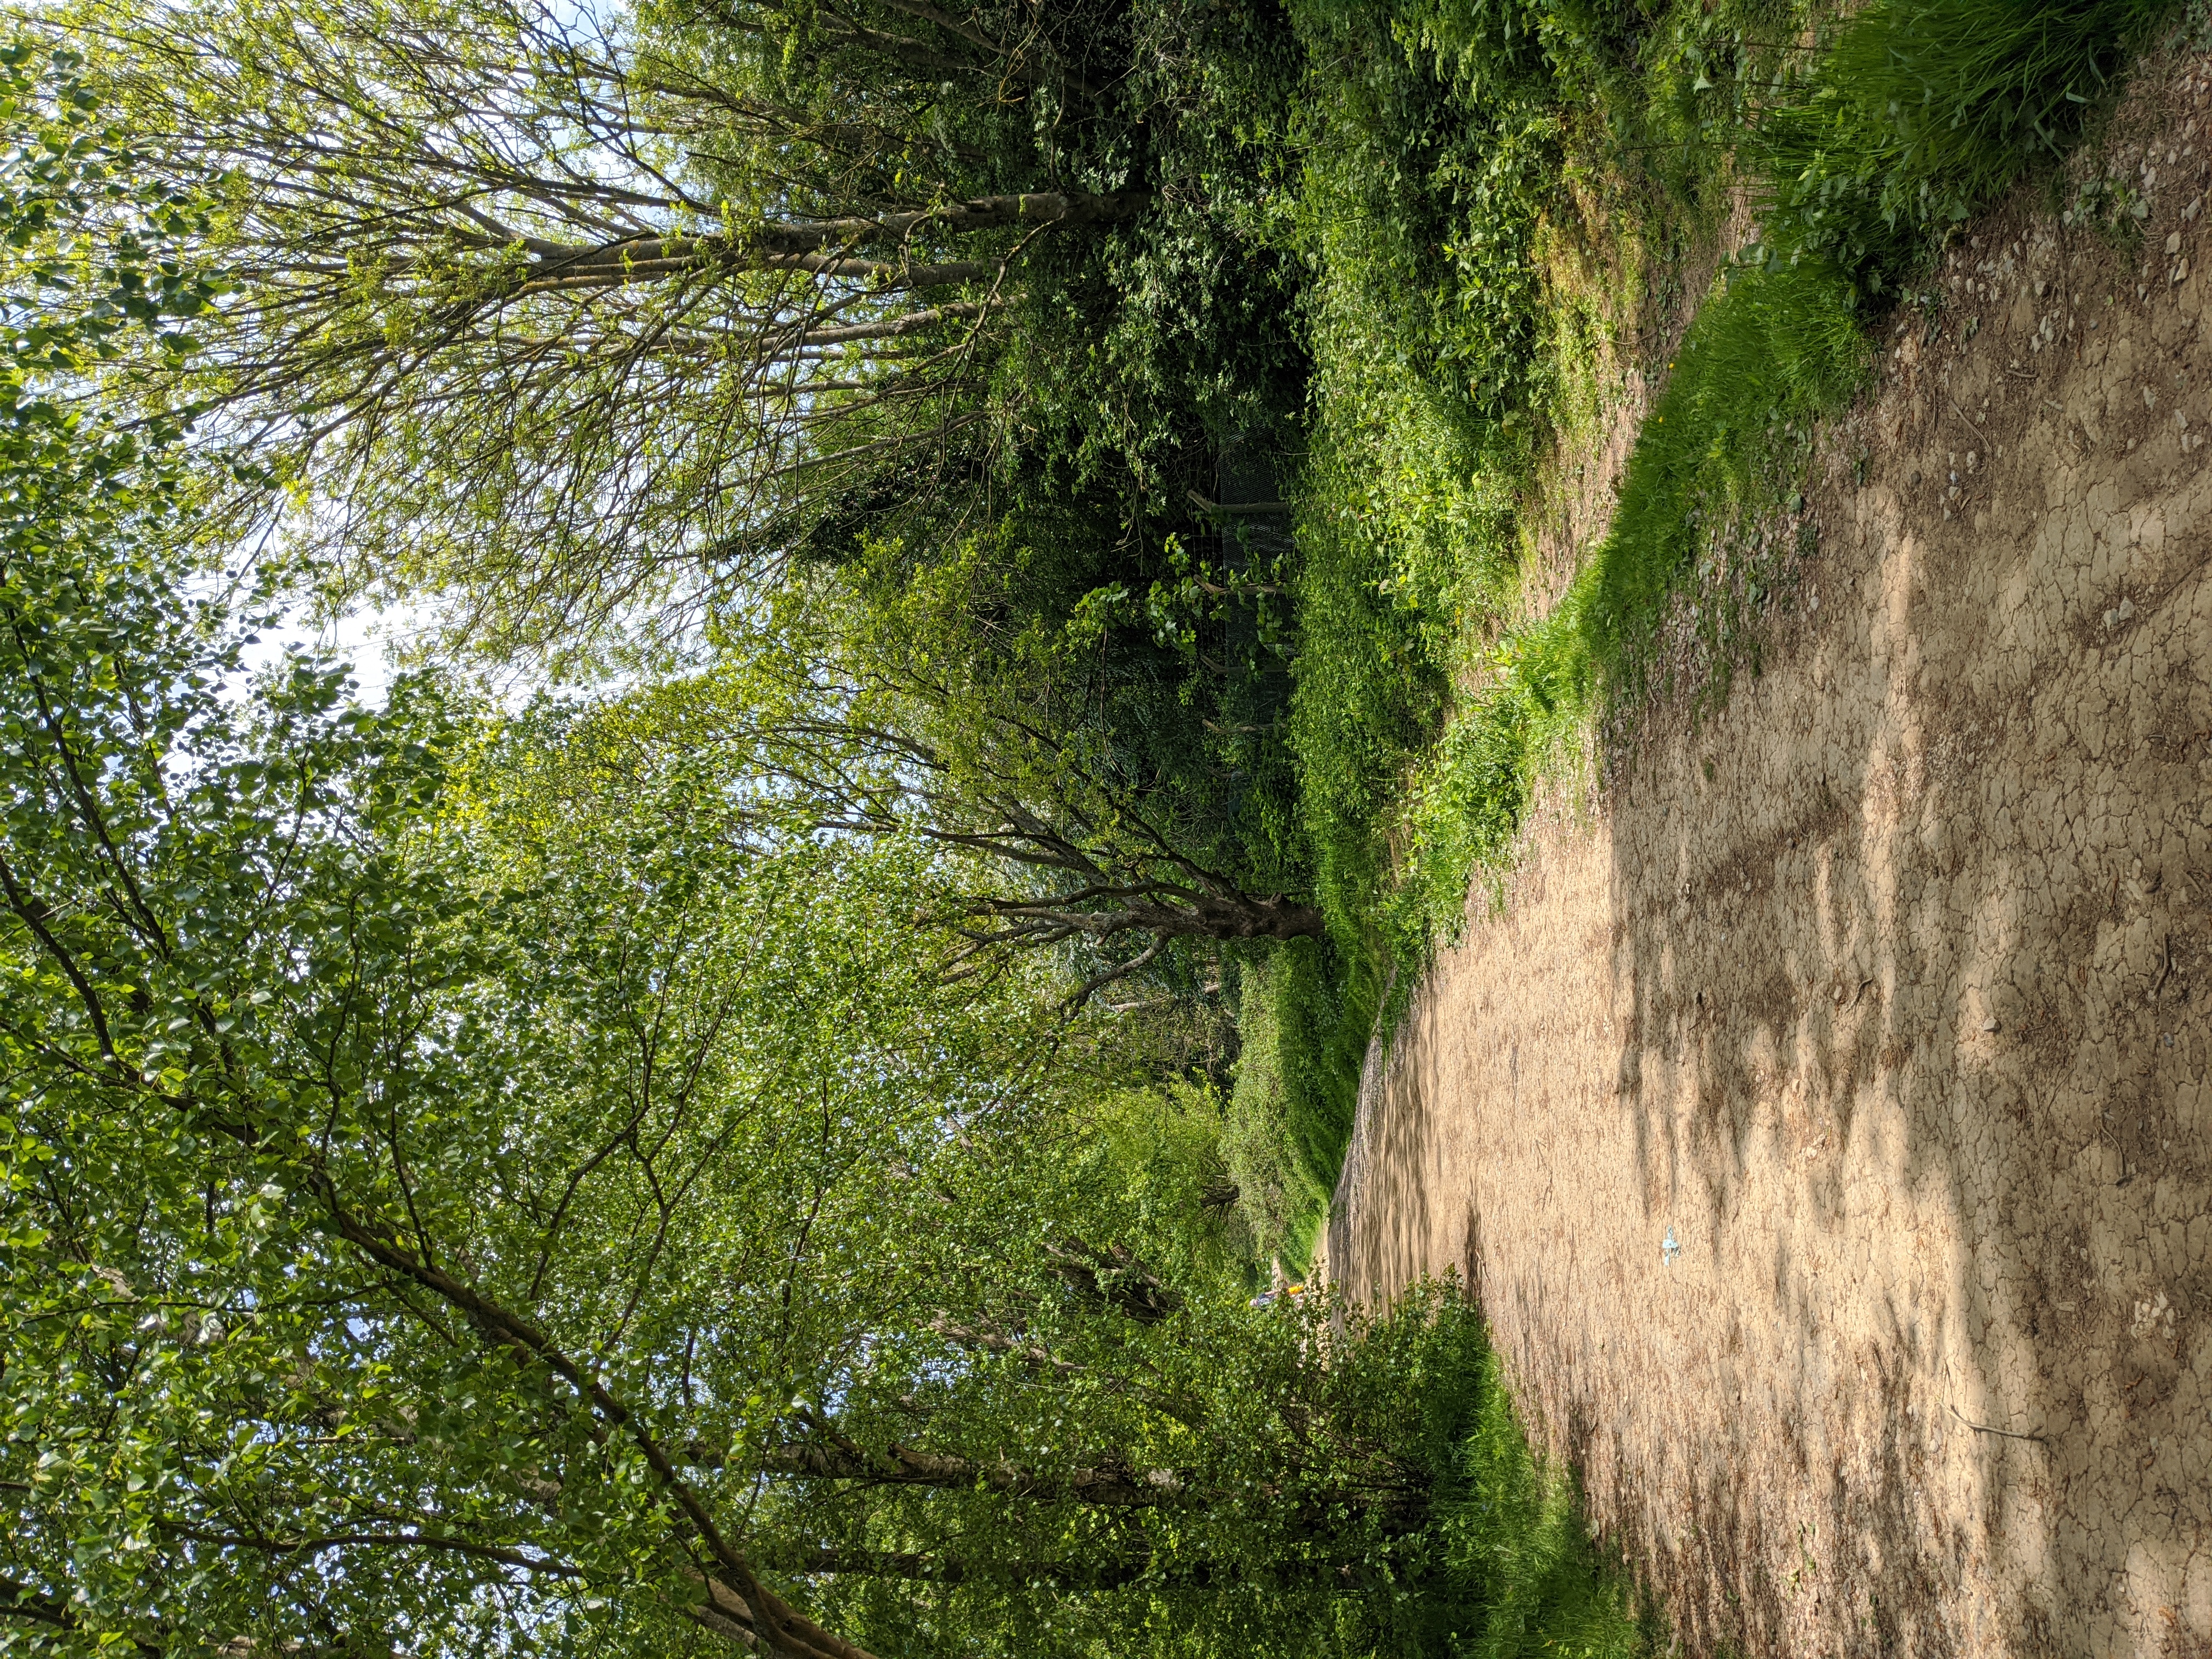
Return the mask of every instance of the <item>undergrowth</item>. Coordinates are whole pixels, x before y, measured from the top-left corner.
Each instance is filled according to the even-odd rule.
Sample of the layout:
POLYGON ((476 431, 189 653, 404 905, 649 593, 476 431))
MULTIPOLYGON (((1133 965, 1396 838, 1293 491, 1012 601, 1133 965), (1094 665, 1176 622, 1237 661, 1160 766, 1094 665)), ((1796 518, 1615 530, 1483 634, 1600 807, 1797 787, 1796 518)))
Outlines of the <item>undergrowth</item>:
POLYGON ((1227 1106, 1224 1146, 1228 1166, 1255 1236, 1291 1274, 1306 1273, 1350 1139, 1368 1038, 1376 1024, 1389 986, 1372 953, 1340 962, 1329 942, 1300 940, 1246 968, 1240 989, 1240 1060, 1227 1106))
MULTIPOLYGON (((1762 232, 1694 318, 1626 466, 1612 528, 1553 611, 1498 646, 1484 687, 1463 703, 1407 791, 1413 846, 1407 883, 1432 925, 1455 920, 1472 871, 1504 858, 1544 763, 1578 740, 1608 704, 1634 701, 1644 689, 1648 647, 1662 619, 1686 590, 1709 591, 1732 573, 1749 520, 1797 506, 1819 422, 1843 410, 1866 383, 1872 357, 1869 325, 1923 273, 1948 234, 2034 171, 2057 162, 2111 102, 2124 63, 2174 9, 2163 0, 2046 5, 2016 0, 1943 0, 1932 7, 1883 0, 1852 15, 1806 70, 1776 76, 1735 159, 1753 167, 1762 232)), ((1747 599, 1763 599, 1755 574, 1747 599)))
POLYGON ((1298 1178, 1263 1181, 1271 1214, 1255 1222, 1288 1261, 1304 1263, 1340 1164, 1364 1054, 1392 986, 1409 990, 1426 947, 1427 923, 1402 902, 1404 781, 1449 719, 1463 666, 1489 643, 1514 604, 1527 548, 1521 512, 1553 410, 1578 398, 1596 310, 1563 303, 1557 264, 1562 181, 1589 171, 1590 111, 1629 84, 1642 19, 1633 7, 1522 0, 1297 0, 1292 16, 1309 55, 1296 252, 1310 273, 1303 305, 1312 368, 1305 461, 1288 492, 1296 507, 1297 651, 1287 731, 1314 889, 1330 926, 1327 947, 1249 978, 1243 1000, 1247 1057, 1237 1093, 1241 1122, 1271 1125, 1298 1178))
POLYGON ((1835 268, 1813 264, 1732 270, 1692 323, 1627 463, 1612 527, 1553 611, 1495 647, 1486 683, 1467 700, 1413 777, 1407 807, 1413 829, 1406 886, 1428 916, 1456 915, 1472 871, 1502 860, 1518 829, 1536 777, 1547 762, 1571 751, 1607 698, 1640 690, 1650 641, 1702 553, 1724 558, 1730 532, 1769 506, 1803 473, 1816 420, 1844 404, 1863 383, 1871 353, 1835 268))
POLYGON ((1770 264, 1825 259, 1850 281, 1854 300, 1892 298, 1925 264, 1939 241, 2032 172, 2058 163, 2113 101, 2124 66, 2179 9, 2170 0, 1886 0, 1849 16, 1799 73, 1785 76, 1757 111, 1739 159, 1761 191, 1763 252, 1770 264))

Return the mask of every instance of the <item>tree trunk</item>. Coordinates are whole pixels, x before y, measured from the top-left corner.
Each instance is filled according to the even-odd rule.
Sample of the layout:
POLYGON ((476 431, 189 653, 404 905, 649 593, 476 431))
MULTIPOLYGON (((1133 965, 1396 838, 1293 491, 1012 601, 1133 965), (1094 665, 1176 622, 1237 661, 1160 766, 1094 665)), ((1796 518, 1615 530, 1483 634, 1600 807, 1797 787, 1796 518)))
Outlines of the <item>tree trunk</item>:
POLYGON ((1200 936, 1217 939, 1265 939, 1285 940, 1300 937, 1323 938, 1327 928, 1322 913, 1316 907, 1291 902, 1280 894, 1256 899, 1238 892, 1231 900, 1212 899, 1202 902, 1194 917, 1198 925, 1188 927, 1184 931, 1200 936))
POLYGON ((1134 902, 1093 910, 1063 908, 1053 900, 986 900, 976 902, 976 910, 1009 921, 1035 923, 1039 943, 1050 943, 1085 933, 1101 940, 1129 933, 1147 933, 1160 938, 1283 940, 1325 937, 1326 921, 1318 908, 1292 902, 1279 894, 1260 899, 1231 890, 1227 896, 1189 894, 1162 886, 1155 890, 1173 890, 1181 903, 1134 902))
MULTIPOLYGON (((717 234, 658 236, 597 244, 562 242, 520 234, 505 237, 456 231, 455 240, 488 253, 523 251, 530 259, 511 279, 510 295, 579 291, 662 281, 689 275, 783 270, 863 281, 904 289, 988 280, 999 268, 988 261, 968 260, 917 264, 897 259, 849 258, 853 250, 868 246, 904 249, 916 235, 963 234, 1012 227, 1076 227, 1127 219, 1150 201, 1144 192, 1097 194, 1048 191, 1005 194, 927 209, 813 221, 770 221, 717 234)), ((411 256, 392 259, 387 268, 400 274, 440 264, 411 256)))
POLYGON ((766 1473, 805 1478, 854 1480, 878 1485, 899 1485, 971 1490, 982 1486, 1012 1497, 1036 1501, 1066 1500, 1114 1507, 1154 1507, 1188 1498, 1191 1492, 1184 1474, 1170 1469, 1134 1470, 1115 1462, 1073 1469, 1063 1475, 1048 1474, 1003 1460, 984 1462, 894 1445, 879 1456, 856 1446, 799 1442, 768 1449, 760 1455, 759 1465, 766 1473))
POLYGON ((869 1577, 940 1583, 1047 1583, 1066 1589, 1114 1589, 1149 1579, 1162 1590, 1211 1590, 1241 1583, 1283 1587, 1318 1583, 1350 1589, 1371 1584, 1376 1577, 1371 1563, 1364 1556, 1341 1558, 1299 1556, 1271 1561, 1182 1560, 1149 1553, 1077 1561, 1041 1559, 990 1561, 908 1552, 883 1552, 824 1546, 779 1552, 763 1558, 763 1565, 797 1576, 869 1577))
POLYGON ((1106 193, 1043 191, 1013 193, 980 198, 941 207, 811 222, 777 222, 736 235, 757 234, 763 246, 790 253, 831 247, 902 244, 918 233, 965 233, 1015 226, 1059 225, 1071 227, 1128 219, 1142 210, 1152 198, 1143 191, 1106 193))
POLYGON ((1126 1246, 1094 1247, 1072 1237, 1060 1246, 1048 1246, 1045 1252, 1052 1271, 1094 1306, 1111 1306, 1139 1323, 1155 1325, 1182 1307, 1182 1296, 1158 1279, 1126 1246))

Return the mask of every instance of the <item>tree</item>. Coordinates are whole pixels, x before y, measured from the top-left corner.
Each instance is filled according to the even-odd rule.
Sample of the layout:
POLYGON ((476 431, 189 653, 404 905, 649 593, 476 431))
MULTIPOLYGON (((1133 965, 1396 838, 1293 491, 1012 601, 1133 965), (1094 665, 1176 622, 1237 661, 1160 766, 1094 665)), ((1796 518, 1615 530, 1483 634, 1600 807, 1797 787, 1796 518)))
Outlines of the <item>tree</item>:
MULTIPOLYGON (((1055 326, 1108 240, 1161 201, 1152 163, 1170 113, 1129 62, 1134 24, 1119 1, 1053 9, 988 3, 956 13, 912 0, 854 0, 834 8, 676 3, 598 15, 516 0, 230 0, 191 13, 104 4, 77 31, 164 177, 222 184, 204 258, 233 289, 185 381, 155 374, 152 394, 215 403, 319 501, 307 524, 341 592, 392 594, 427 586, 461 599, 465 637, 554 652, 622 621, 681 631, 707 603, 771 579, 829 519, 833 537, 857 512, 878 536, 916 528, 936 504, 961 521, 1006 471, 1035 415, 1031 373, 1003 362, 1016 312, 1032 335, 1055 326)), ((1112 283, 1073 324, 1084 352, 1101 347, 1112 283)))
POLYGON ((950 937, 944 968, 954 978, 994 974, 1024 952, 1048 951, 1069 966, 1072 1005, 1131 977, 1188 990, 1222 975, 1221 950, 1324 935, 1318 908, 1252 883, 1269 868, 1239 842, 1235 794, 1204 765, 1205 740, 1173 689, 1102 671, 1101 623, 1094 611, 1057 630, 993 604, 1014 562, 972 546, 917 574, 898 566, 871 592, 843 573, 791 587, 742 627, 734 618, 716 629, 714 666, 621 698, 601 716, 641 753, 710 757, 732 817, 798 832, 921 842, 939 850, 911 921, 950 937))
POLYGON ((809 843, 778 853, 721 832, 716 774, 578 773, 572 755, 488 739, 421 685, 379 714, 347 704, 337 674, 298 662, 236 693, 237 638, 161 579, 151 526, 118 573, 113 537, 55 538, 52 496, 9 539, 0 607, 9 730, 0 1082, 9 1097, 0 1488, 10 1503, 0 1613, 74 1651, 121 1639, 159 1652, 206 1642, 428 1653, 486 1641, 668 1645, 681 1627, 773 1654, 852 1659, 892 1635, 909 1651, 1074 1650, 1165 1599, 1189 1626, 1272 1627, 1287 1607, 1330 1608, 1420 1563, 1428 1474, 1406 1444, 1410 1376, 1380 1345, 1340 1351, 1322 1323, 1255 1313, 1218 1272, 1176 1288, 1109 1227, 1124 1207, 1053 1102, 1071 1072, 1036 1068, 1018 985, 952 1000, 873 919, 911 875, 895 854, 809 843))
MULTIPOLYGON (((11 538, 0 602, 11 736, 0 1072, 14 1129, 5 1152, 4 1614, 64 1647, 301 1644, 318 1651, 438 1652, 487 1641, 665 1647, 681 1628, 793 1659, 860 1659, 884 1638, 911 1652, 1073 1651, 1166 1604, 1186 1627, 1261 1633, 1359 1607, 1426 1558, 1425 1401, 1389 1342, 1337 1344, 1323 1322, 1250 1310, 1218 1272, 1176 1290, 1128 1244, 1093 1231, 1125 1207, 1053 1097, 1069 1075, 1026 1064, 1019 987, 951 1002, 872 918, 911 874, 895 854, 811 843, 778 853, 722 832, 714 773, 581 772, 560 750, 485 738, 420 685, 380 714, 346 704, 337 675, 301 662, 232 695, 237 644, 143 562, 94 587, 100 549, 11 538)), ((1465 1343, 1473 1327, 1415 1310, 1395 1341, 1465 1343)))
MULTIPOLYGON (((155 444, 68 414, 40 386, 107 345, 117 322, 191 314, 201 296, 128 248, 67 324, 47 325, 19 297, 0 416, 0 646, 6 817, 0 1079, 11 1106, 5 1156, 6 1364, 0 1382, 10 1516, 0 1613, 71 1648, 124 1638, 145 1650, 256 1638, 350 1649, 495 1619, 541 1581, 560 1595, 606 1576, 621 1534, 587 1566, 547 1555, 544 1534, 604 1540, 608 1511, 689 1541, 707 1572, 735 1575, 771 1651, 849 1655, 754 1582, 597 1368, 471 1285, 468 1251, 508 1246, 539 1310, 561 1297, 562 1278, 528 1239, 436 1225, 468 1216, 473 1181, 508 1195, 530 1231, 550 1237, 595 1172, 618 1188, 701 1154, 687 1116, 729 1139, 773 1073, 774 1043, 704 1066, 699 1030, 652 1018, 655 969, 622 956, 587 986, 632 1049, 576 1054, 563 1104, 598 1103, 560 1133, 605 1137, 578 1165, 531 1168, 529 1137, 503 1133, 502 1099, 576 1031, 541 997, 526 1021, 483 994, 526 955, 498 934, 496 899, 470 890, 452 860, 407 856, 397 842, 438 790, 435 707, 378 716, 345 703, 337 674, 297 662, 234 696, 246 631, 220 602, 187 597, 174 556, 175 460, 155 444), (413 1575, 330 1571, 331 1550, 412 1557, 413 1575), (602 1474, 542 1523, 549 1466, 602 1474), (651 1086, 664 1040, 679 1054, 671 1081, 651 1086), (458 1145, 489 1157, 461 1171, 458 1145)), ((117 158, 64 81, 11 167, 9 208, 18 225, 118 189, 117 158)), ((623 1324, 669 1241, 646 1207, 585 1270, 628 1272, 623 1324)), ((18 107, 45 90, 17 62, 18 107)), ((770 1155, 752 1165, 770 1185, 789 1170, 770 1155)), ((577 940, 607 966, 605 933, 577 940)))
MULTIPOLYGON (((930 726, 848 734, 872 757, 865 786, 840 777, 830 819, 994 854, 998 873, 955 902, 972 946, 1073 945, 1099 986, 1175 951, 1174 940, 1279 939, 1319 931, 1285 839, 1286 629, 1278 577, 1190 555, 1220 530, 1206 500, 1224 421, 1263 419, 1282 366, 1224 374, 1216 339, 1165 380, 1181 312, 1207 313, 1265 228, 1259 207, 1214 203, 1249 166, 1207 121, 1186 123, 1170 69, 1230 26, 1146 6, 945 12, 883 0, 838 13, 656 6, 592 18, 513 0, 234 3, 177 16, 109 5, 84 33, 162 177, 222 182, 203 250, 229 284, 186 364, 118 365, 109 380, 155 399, 184 398, 299 489, 326 593, 440 594, 460 605, 449 645, 576 664, 635 623, 649 647, 741 630, 784 584, 810 592, 836 570, 894 607, 898 585, 865 568, 887 546, 940 588, 988 550, 1000 617, 1082 640, 1084 708, 1005 692, 1030 666, 967 654, 981 692, 900 668, 897 711, 930 726), (1122 460, 1109 464, 1070 410, 1121 410, 1122 460), (1058 748, 1053 767, 1034 763, 1038 733, 1058 748)), ((1194 82, 1264 132, 1239 82, 1211 58, 1194 82)), ((1206 325, 1261 357, 1258 298, 1206 325)))
MULTIPOLYGON (((1151 1626, 1161 1648, 1304 1649, 1317 1620, 1388 1647, 1401 1583, 1431 1570, 1437 1457, 1479 1388, 1480 1327, 1449 1302, 1339 1336, 1322 1310, 1249 1308, 1238 1267, 1170 1224, 1200 1186, 1198 1163, 1129 1157, 1100 1119, 1119 1034, 1051 1016, 1035 975, 951 992, 881 915, 930 890, 933 851, 894 836, 768 836, 710 754, 612 745, 590 714, 553 705, 508 720, 432 678, 403 683, 381 710, 353 702, 340 669, 298 656, 246 673, 256 599, 194 562, 191 465, 173 431, 125 432, 58 400, 130 329, 174 331, 205 299, 161 240, 184 207, 155 193, 111 263, 33 272, 65 294, 18 289, 0 405, 0 1628, 27 1649, 437 1653, 485 1646, 682 1651, 720 1644, 799 1659, 906 1653, 1082 1652, 1151 1626)), ((21 224, 137 189, 119 139, 17 62, 14 99, 44 113, 9 162, 7 210, 21 224)))

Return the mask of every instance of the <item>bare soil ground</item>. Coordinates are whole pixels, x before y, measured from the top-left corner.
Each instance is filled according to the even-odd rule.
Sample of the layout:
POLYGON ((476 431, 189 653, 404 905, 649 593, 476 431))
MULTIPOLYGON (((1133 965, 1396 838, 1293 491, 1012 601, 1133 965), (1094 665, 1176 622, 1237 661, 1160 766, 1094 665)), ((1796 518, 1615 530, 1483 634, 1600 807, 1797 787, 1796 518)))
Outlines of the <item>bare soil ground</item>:
POLYGON ((1893 336, 1880 388, 1829 441, 1826 477, 1808 502, 1821 542, 1765 641, 1764 666, 1701 724, 1662 710, 1585 811, 1536 822, 1498 909, 1479 895, 1463 945, 1442 957, 1388 1055, 1376 1055, 1326 1249, 1330 1275, 1364 1295, 1455 1266, 1481 1297, 1535 1436, 1580 1471, 1593 1522, 1664 1597, 1684 1644, 1695 1653, 2212 1656, 2212 293, 2206 59, 2147 70, 2104 157, 2152 206, 2138 242, 2119 246, 2023 208, 1984 225, 1944 270, 1940 337, 1893 336))

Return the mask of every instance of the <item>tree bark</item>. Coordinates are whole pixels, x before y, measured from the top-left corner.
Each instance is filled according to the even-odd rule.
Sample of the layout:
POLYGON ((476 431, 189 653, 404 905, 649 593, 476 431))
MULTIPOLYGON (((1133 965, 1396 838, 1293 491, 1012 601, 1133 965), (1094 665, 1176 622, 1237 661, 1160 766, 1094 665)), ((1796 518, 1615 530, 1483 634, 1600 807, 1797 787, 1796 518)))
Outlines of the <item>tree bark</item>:
MULTIPOLYGON (((999 269, 991 262, 970 260, 914 264, 905 260, 850 258, 851 251, 869 247, 902 248, 919 234, 968 234, 1006 228, 1078 227, 1127 219, 1151 199, 1143 192, 1096 194, 1048 191, 1000 195, 925 209, 814 221, 772 221, 716 235, 647 237, 598 244, 562 242, 523 234, 460 234, 455 239, 487 254, 515 250, 529 255, 510 292, 520 295, 566 292, 661 281, 691 274, 783 270, 874 282, 906 289, 986 280, 999 269)), ((392 261, 390 269, 408 274, 424 268, 425 260, 410 255, 392 261)))
POLYGON ((969 233, 1013 226, 1059 225, 1071 227, 1126 220, 1141 210, 1152 199, 1147 191, 1102 193, 1044 191, 1012 193, 974 198, 935 208, 810 222, 775 222, 763 227, 757 233, 762 246, 782 252, 817 251, 831 246, 862 246, 902 243, 919 232, 969 233))
POLYGON ((895 338, 948 320, 975 319, 1002 307, 1004 302, 956 302, 871 323, 810 329, 797 343, 808 348, 848 343, 895 338))
POLYGON ((1223 1563, 1203 1559, 1182 1560, 1150 1554, 1103 1557, 1090 1561, 1040 1560, 991 1561, 904 1552, 880 1552, 824 1546, 786 1551, 763 1558, 763 1565, 799 1576, 851 1576, 953 1584, 977 1583, 1048 1583, 1066 1589, 1112 1589, 1149 1579, 1163 1589, 1209 1590, 1239 1583, 1285 1585, 1320 1582, 1349 1587, 1373 1583, 1374 1572, 1364 1558, 1338 1559, 1297 1557, 1286 1560, 1223 1563))

